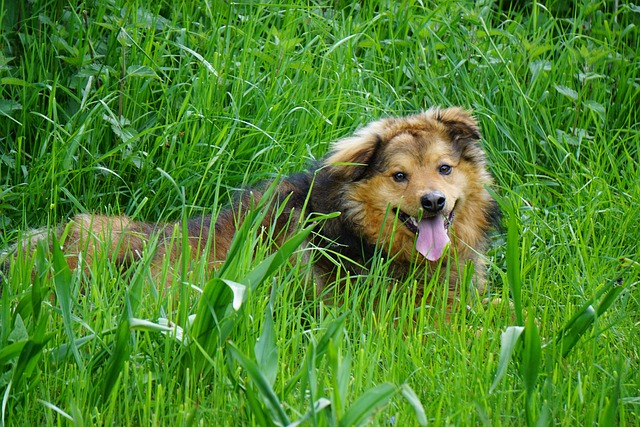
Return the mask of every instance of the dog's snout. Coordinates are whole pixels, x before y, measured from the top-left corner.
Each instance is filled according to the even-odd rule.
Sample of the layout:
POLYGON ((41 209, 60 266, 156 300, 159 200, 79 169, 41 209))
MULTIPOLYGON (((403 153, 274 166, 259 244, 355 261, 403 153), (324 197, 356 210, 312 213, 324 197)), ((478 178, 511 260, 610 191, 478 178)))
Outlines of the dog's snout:
POLYGON ((434 191, 426 194, 421 198, 421 205, 427 212, 431 213, 435 213, 439 212, 444 209, 446 201, 446 197, 442 192, 438 191, 434 191))

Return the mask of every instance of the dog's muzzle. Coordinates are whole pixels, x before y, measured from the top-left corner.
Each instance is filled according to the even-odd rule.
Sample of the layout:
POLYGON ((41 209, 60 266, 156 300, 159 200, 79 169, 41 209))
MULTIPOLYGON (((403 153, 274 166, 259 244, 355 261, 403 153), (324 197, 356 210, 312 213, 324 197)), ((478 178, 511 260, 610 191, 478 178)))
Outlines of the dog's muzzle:
MULTIPOLYGON (((418 229, 418 220, 399 209, 393 209, 398 218, 412 233, 417 234, 419 230, 418 229)), ((454 219, 455 207, 453 208, 450 213, 444 217, 444 224, 446 231, 452 224, 454 219)), ((432 215, 430 217, 432 218, 436 215, 432 215)))
POLYGON ((428 214, 435 214, 442 211, 444 209, 446 202, 446 197, 442 192, 438 191, 433 191, 422 196, 420 200, 422 207, 428 214))

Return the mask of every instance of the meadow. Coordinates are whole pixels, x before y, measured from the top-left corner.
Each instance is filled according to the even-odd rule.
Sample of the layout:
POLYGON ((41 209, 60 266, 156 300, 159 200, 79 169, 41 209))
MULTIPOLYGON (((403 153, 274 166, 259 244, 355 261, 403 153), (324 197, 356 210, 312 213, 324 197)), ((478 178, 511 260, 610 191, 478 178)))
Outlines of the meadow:
POLYGON ((164 290, 150 280, 149 257, 123 271, 104 258, 87 272, 70 271, 59 248, 40 247, 32 254, 21 254, 0 277, 0 426, 8 425, 530 425, 640 425, 640 88, 640 7, 630 3, 593 0, 536 2, 336 1, 229 2, 225 1, 49 1, 0 3, 0 248, 9 246, 31 227, 54 227, 78 213, 123 213, 142 221, 174 221, 218 211, 242 188, 300 170, 326 153, 331 142, 378 118, 413 113, 430 107, 459 105, 473 110, 480 123, 504 226, 494 234, 489 260, 487 295, 463 289, 461 305, 447 315, 446 295, 416 309, 413 302, 414 283, 388 283, 384 262, 346 288, 343 304, 332 305, 308 292, 309 273, 298 248, 309 228, 304 228, 274 256, 257 237, 258 206, 240 230, 230 259, 212 277, 198 264, 164 290))

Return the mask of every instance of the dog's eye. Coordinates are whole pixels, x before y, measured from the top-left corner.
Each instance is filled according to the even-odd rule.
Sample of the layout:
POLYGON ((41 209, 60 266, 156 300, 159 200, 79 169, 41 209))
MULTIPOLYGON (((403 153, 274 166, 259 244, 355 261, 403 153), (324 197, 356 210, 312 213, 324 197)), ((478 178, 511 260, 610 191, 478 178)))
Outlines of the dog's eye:
POLYGON ((446 164, 442 164, 438 169, 439 173, 442 175, 449 175, 452 171, 452 166, 446 164))
POLYGON ((408 179, 407 175, 403 172, 397 172, 393 174, 393 177, 394 181, 398 182, 398 183, 407 181, 408 179))

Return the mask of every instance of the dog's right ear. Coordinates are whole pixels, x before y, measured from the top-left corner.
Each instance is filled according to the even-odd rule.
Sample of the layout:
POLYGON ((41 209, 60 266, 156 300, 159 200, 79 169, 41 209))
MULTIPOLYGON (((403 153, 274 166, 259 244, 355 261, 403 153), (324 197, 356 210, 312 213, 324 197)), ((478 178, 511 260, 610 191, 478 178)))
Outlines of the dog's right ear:
POLYGON ((324 162, 325 167, 330 168, 333 174, 338 174, 341 178, 356 181, 362 178, 369 169, 382 145, 383 141, 379 133, 375 131, 374 127, 370 125, 357 132, 352 136, 339 140, 333 144, 332 150, 326 158, 324 162))

